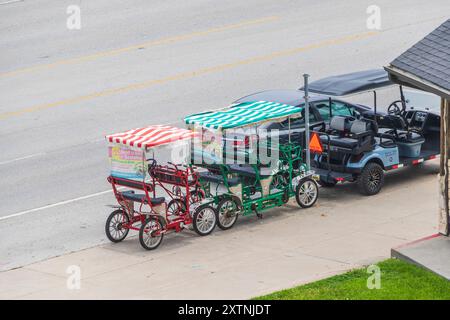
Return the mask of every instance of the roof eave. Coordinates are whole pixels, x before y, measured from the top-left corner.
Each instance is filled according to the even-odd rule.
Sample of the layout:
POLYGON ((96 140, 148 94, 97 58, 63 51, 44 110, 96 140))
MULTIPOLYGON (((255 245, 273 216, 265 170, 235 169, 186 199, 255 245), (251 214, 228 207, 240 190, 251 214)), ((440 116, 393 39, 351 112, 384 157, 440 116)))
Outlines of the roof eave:
POLYGON ((401 85, 405 85, 411 87, 425 91, 433 93, 446 99, 450 99, 450 91, 447 90, 417 76, 401 69, 395 67, 390 65, 383 68, 388 72, 391 81, 401 85))

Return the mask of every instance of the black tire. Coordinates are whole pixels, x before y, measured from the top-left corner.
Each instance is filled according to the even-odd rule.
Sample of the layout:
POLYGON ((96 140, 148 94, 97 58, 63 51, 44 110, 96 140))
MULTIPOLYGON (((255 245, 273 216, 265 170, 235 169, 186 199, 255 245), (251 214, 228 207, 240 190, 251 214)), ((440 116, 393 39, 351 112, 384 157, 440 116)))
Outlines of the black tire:
POLYGON ((336 182, 328 182, 321 180, 318 181, 319 185, 325 188, 331 188, 336 186, 336 182))
POLYGON ((205 204, 198 207, 195 211, 193 215, 193 227, 195 232, 201 236, 205 236, 210 234, 214 229, 217 222, 217 216, 218 216, 216 211, 210 204, 205 204), (206 214, 209 216, 205 217, 205 215, 206 214), (206 221, 204 220, 206 217, 206 221))
POLYGON ((217 224, 219 228, 223 230, 227 230, 233 227, 236 222, 238 218, 238 214, 236 212, 238 211, 238 207, 237 202, 230 198, 224 198, 218 203, 217 210, 217 224), (234 208, 230 208, 230 204, 234 206, 234 208), (229 209, 233 209, 234 213, 229 211, 231 210, 229 209), (225 206, 229 206, 226 209, 225 206))
POLYGON ((162 232, 163 226, 163 225, 161 221, 156 217, 148 217, 145 221, 141 226, 139 232, 139 240, 142 247, 147 250, 153 250, 157 248, 161 243, 163 239, 165 233, 161 233, 156 237, 149 236, 149 232, 146 232, 147 225, 152 224, 153 224, 153 227, 157 227, 156 231, 157 230, 161 230, 162 232))
POLYGON ((370 162, 365 166, 360 174, 357 179, 357 184, 358 190, 361 194, 371 196, 369 195, 374 195, 378 193, 381 189, 384 183, 384 172, 382 167, 378 164, 374 162, 370 162))
POLYGON ((120 242, 124 240, 128 234, 129 230, 128 228, 122 228, 121 226, 124 222, 129 224, 129 217, 121 208, 112 212, 107 219, 105 226, 105 232, 107 237, 111 242, 116 243, 120 242))
POLYGON ((296 195, 296 200, 299 206, 303 208, 309 208, 313 206, 316 202, 318 198, 319 194, 319 189, 317 183, 313 179, 309 178, 303 178, 299 183, 296 188, 295 197, 296 195))

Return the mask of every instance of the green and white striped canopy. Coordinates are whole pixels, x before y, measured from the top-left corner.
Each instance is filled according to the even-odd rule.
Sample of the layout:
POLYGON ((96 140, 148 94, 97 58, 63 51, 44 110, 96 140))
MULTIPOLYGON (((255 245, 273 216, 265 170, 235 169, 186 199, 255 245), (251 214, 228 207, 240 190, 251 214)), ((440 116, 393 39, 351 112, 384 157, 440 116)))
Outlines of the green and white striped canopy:
POLYGON ((184 119, 187 125, 198 125, 204 127, 215 129, 226 129, 240 127, 274 119, 286 117, 292 114, 301 112, 300 108, 290 105, 273 102, 261 101, 257 101, 253 102, 246 102, 234 105, 222 110, 201 113, 188 116, 184 119))

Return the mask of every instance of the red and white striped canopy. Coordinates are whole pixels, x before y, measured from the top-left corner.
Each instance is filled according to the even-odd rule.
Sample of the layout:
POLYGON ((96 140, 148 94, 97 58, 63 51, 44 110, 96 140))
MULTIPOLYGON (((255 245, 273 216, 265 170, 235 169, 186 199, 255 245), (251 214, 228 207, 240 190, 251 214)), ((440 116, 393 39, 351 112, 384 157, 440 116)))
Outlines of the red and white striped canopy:
POLYGON ((171 143, 176 141, 190 139, 196 134, 191 130, 184 129, 163 125, 153 125, 146 127, 133 129, 122 133, 107 135, 106 138, 109 142, 128 146, 145 150, 149 148, 171 143))

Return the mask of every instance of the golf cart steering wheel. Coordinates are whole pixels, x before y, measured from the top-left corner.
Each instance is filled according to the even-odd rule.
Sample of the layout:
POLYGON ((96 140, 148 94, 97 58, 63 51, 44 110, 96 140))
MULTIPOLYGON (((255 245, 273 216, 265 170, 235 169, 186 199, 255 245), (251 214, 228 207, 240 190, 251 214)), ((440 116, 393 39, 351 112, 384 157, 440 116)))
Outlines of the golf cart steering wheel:
POLYGON ((402 101, 401 100, 397 100, 397 101, 392 102, 389 106, 387 110, 388 114, 393 115, 402 115, 405 110, 404 111, 404 106, 402 101), (399 103, 403 106, 401 107, 398 106, 399 103))

